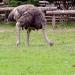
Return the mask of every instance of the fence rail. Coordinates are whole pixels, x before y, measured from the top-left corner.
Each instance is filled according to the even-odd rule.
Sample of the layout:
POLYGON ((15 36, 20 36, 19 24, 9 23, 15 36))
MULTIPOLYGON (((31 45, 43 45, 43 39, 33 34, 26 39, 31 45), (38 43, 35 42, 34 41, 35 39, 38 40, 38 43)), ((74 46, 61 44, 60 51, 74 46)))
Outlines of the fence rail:
MULTIPOLYGON (((11 11, 16 7, 0 7, 0 12, 4 12, 11 11)), ((56 7, 39 7, 37 8, 43 10, 41 11, 46 11, 55 10, 58 8, 56 7)))
POLYGON ((75 10, 57 10, 55 11, 46 11, 47 14, 54 15, 68 15, 75 14, 75 10))

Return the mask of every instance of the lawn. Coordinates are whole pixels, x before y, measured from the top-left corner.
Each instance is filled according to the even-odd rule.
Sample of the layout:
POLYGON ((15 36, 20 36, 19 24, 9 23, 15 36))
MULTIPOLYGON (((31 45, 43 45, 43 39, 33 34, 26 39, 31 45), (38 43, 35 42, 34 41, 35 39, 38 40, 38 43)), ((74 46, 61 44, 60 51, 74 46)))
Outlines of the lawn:
POLYGON ((70 24, 66 25, 67 24, 62 25, 58 25, 56 29, 53 31, 50 25, 50 28, 49 26, 47 30, 49 38, 53 40, 55 42, 54 46, 51 47, 46 44, 44 40, 40 29, 40 31, 36 31, 34 32, 33 30, 30 36, 30 46, 28 49, 25 45, 25 31, 21 31, 21 43, 20 48, 17 48, 16 45, 16 37, 15 26, 11 24, 0 24, 0 75, 75 75, 75 26, 74 24, 70 24))

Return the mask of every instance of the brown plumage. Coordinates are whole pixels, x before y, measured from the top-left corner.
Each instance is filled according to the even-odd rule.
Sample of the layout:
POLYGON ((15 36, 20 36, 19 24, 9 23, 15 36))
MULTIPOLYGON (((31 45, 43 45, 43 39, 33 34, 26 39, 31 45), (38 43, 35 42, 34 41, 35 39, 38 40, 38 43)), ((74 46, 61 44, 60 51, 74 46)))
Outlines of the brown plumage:
POLYGON ((27 4, 25 5, 21 5, 14 8, 11 12, 8 17, 8 21, 10 22, 17 21, 22 15, 22 14, 28 10, 33 8, 34 6, 35 5, 27 4))
POLYGON ((46 25, 46 20, 44 15, 42 11, 41 11, 35 7, 35 8, 28 10, 25 12, 23 14, 18 20, 17 22, 19 22, 21 27, 24 27, 26 29, 30 28, 34 29, 38 29, 36 30, 41 29, 42 29, 42 25, 46 25))

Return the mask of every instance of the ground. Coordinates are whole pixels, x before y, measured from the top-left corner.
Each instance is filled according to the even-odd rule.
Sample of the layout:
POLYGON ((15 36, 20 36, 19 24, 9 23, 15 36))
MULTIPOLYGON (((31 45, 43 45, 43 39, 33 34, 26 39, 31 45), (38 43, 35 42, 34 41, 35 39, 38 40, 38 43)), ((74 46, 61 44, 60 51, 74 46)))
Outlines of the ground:
POLYGON ((15 26, 11 24, 0 24, 0 75, 75 75, 75 24, 70 24, 58 25, 56 29, 53 31, 50 25, 50 28, 49 26, 47 30, 49 38, 53 40, 55 42, 54 46, 51 47, 47 45, 44 41, 41 31, 40 29, 40 31, 36 31, 34 32, 33 30, 30 36, 30 46, 28 49, 25 45, 25 33, 23 30, 21 33, 21 44, 20 48, 17 48, 16 45, 16 37, 15 26))

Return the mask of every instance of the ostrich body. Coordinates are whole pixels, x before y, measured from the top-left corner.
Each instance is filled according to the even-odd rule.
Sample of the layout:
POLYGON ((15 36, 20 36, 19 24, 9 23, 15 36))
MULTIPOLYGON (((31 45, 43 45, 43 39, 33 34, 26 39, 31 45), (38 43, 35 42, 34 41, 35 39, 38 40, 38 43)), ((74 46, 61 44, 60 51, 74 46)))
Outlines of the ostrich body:
POLYGON ((16 21, 18 22, 20 27, 24 27, 26 29, 31 28, 33 30, 38 29, 36 30, 41 29, 42 29, 42 24, 45 25, 46 21, 44 16, 42 12, 38 9, 36 7, 34 8, 29 10, 23 13, 22 16, 16 21))
POLYGON ((28 10, 32 9, 34 6, 35 5, 27 4, 25 5, 21 5, 14 8, 11 12, 8 17, 8 21, 11 22, 16 21, 17 23, 17 21, 22 15, 22 14, 28 10))
POLYGON ((48 39, 46 31, 45 31, 45 28, 46 28, 46 19, 45 19, 45 16, 42 11, 36 7, 32 5, 23 5, 24 7, 22 8, 22 6, 19 6, 14 9, 9 15, 8 20, 13 20, 13 19, 16 21, 17 43, 16 43, 18 47, 20 43, 20 28, 25 29, 27 30, 27 36, 26 36, 26 45, 27 45, 27 48, 29 46, 29 34, 30 34, 31 30, 35 30, 36 29, 36 30, 42 29, 43 34, 46 41, 49 45, 53 45, 53 42, 48 39), (16 12, 14 12, 14 14, 11 13, 15 10, 16 12), (24 10, 20 10, 24 8, 24 10), (11 15, 13 15, 11 19, 11 15), (30 6, 31 6, 31 7, 30 6), (21 7, 21 8, 20 7, 21 7), (19 8, 20 8, 20 9, 19 8))

